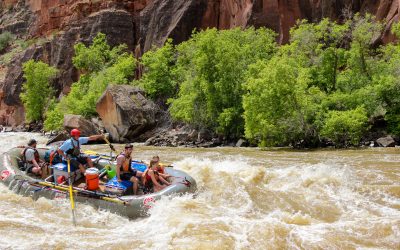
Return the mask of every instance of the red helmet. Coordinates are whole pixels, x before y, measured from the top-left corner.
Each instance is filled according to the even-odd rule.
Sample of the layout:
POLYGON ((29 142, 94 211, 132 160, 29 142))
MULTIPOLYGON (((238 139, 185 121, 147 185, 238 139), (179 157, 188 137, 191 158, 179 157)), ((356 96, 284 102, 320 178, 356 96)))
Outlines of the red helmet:
POLYGON ((72 137, 76 136, 80 136, 81 132, 77 129, 72 129, 71 131, 71 135, 72 137))

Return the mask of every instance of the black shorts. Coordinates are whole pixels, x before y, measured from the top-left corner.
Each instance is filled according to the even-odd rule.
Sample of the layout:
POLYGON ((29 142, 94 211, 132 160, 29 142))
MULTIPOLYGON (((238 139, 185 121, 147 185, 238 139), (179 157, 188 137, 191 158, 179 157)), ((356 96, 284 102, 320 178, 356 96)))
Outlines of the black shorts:
POLYGON ((26 169, 27 174, 28 173, 29 175, 29 173, 33 174, 33 172, 32 171, 34 166, 33 165, 29 167, 26 169))
POLYGON ((88 157, 84 155, 80 155, 82 156, 79 156, 70 160, 71 168, 73 169, 75 169, 70 171, 73 171, 75 170, 78 169, 80 164, 83 165, 87 164, 87 159, 88 157))
POLYGON ((120 176, 121 180, 130 181, 130 180, 132 177, 136 177, 137 172, 136 170, 132 170, 132 172, 127 172, 123 173, 122 172, 120 176))

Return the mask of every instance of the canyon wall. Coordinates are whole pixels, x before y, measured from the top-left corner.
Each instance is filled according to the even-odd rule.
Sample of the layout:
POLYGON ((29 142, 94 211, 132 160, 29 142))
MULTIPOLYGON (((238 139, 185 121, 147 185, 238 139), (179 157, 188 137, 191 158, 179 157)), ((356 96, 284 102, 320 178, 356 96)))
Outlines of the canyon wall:
POLYGON ((52 84, 59 95, 67 94, 72 83, 79 78, 79 74, 72 65, 73 45, 78 42, 89 44, 98 31, 106 34, 109 42, 113 46, 122 43, 126 43, 130 49, 138 55, 154 46, 160 46, 170 37, 177 43, 187 40, 194 29, 203 29, 214 27, 221 29, 250 26, 271 28, 279 34, 278 39, 279 43, 286 43, 289 38, 289 31, 298 19, 307 19, 315 23, 325 17, 339 21, 356 12, 364 13, 368 12, 374 14, 377 18, 386 22, 386 29, 379 41, 388 42, 394 39, 389 32, 390 25, 398 19, 400 0, 339 0, 335 1, 329 0, 3 0, 0 4, 0 33, 4 31, 10 31, 18 38, 26 40, 43 39, 43 43, 36 43, 17 55, 6 65, 0 65, 0 125, 17 125, 23 122, 24 114, 19 97, 23 80, 21 69, 22 63, 30 59, 42 60, 60 69, 60 73, 52 84))

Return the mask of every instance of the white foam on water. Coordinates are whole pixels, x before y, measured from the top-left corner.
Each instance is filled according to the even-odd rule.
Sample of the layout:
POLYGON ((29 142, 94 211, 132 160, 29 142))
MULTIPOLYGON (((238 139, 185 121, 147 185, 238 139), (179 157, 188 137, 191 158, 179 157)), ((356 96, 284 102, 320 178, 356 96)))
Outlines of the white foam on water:
MULTIPOLYGON (((343 249, 351 248, 366 249, 400 249, 400 212, 398 208, 400 196, 396 191, 399 184, 398 179, 388 179, 387 176, 399 176, 397 172, 388 174, 385 168, 374 167, 362 168, 360 161, 368 154, 351 152, 351 157, 344 157, 336 151, 329 152, 323 151, 319 160, 318 153, 306 153, 306 158, 295 161, 291 152, 265 152, 270 156, 267 160, 262 152, 256 152, 256 158, 237 156, 234 150, 232 154, 226 156, 216 149, 197 151, 193 149, 191 157, 186 150, 185 156, 174 163, 175 168, 185 170, 196 180, 199 190, 194 198, 192 194, 173 197, 164 197, 155 203, 148 217, 132 220, 77 202, 77 228, 72 227, 69 200, 56 200, 52 201, 41 198, 37 201, 15 194, 0 184, 0 213, 7 216, 0 216, 0 248, 19 249, 220 249, 343 249), (329 160, 324 160, 329 153, 329 160), (286 153, 291 161, 285 158, 286 153)), ((390 152, 389 156, 382 156, 377 161, 397 163, 399 159, 390 152)), ((32 135, 22 135, 23 140, 30 139, 32 135)), ((171 148, 171 153, 180 152, 171 148)), ((302 156, 302 153, 296 152, 296 156, 302 156)), ((380 150, 381 155, 387 152, 380 150)), ((8 136, 5 141, 12 140, 8 136)), ((153 155, 153 151, 145 153, 153 155)))

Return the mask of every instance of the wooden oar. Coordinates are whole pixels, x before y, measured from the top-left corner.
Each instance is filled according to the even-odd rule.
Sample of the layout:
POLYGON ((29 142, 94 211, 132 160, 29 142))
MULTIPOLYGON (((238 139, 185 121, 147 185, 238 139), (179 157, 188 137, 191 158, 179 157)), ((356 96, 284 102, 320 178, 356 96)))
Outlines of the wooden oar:
POLYGON ((103 136, 104 140, 109 146, 112 151, 116 152, 116 149, 114 147, 103 133, 101 133, 103 136))
POLYGON ((67 162, 68 169, 68 173, 69 179, 68 177, 69 183, 69 192, 71 208, 72 215, 73 225, 76 226, 75 209, 75 206, 73 194, 72 184, 71 177, 70 172, 71 174, 70 165, 70 160, 68 157, 67 162))

